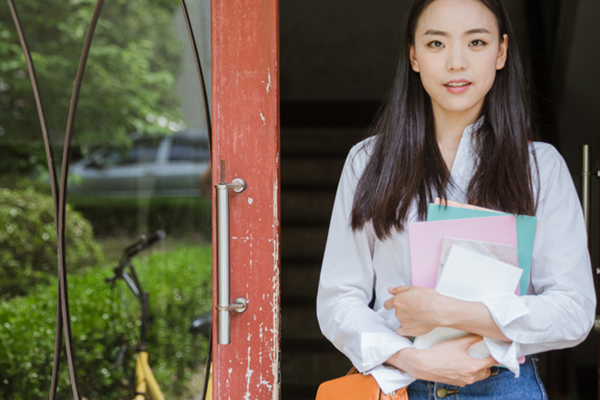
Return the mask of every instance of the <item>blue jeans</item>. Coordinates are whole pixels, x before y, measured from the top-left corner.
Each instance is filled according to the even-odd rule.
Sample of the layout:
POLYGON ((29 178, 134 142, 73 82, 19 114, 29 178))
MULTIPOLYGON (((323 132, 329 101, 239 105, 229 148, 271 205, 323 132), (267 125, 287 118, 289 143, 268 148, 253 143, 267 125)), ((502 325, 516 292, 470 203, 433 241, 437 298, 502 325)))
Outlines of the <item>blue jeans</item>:
POLYGON ((492 367, 492 375, 488 378, 463 388, 439 383, 417 380, 408 386, 408 395, 410 400, 436 400, 440 399, 459 400, 481 400, 485 399, 504 400, 548 400, 545 389, 539 375, 536 363, 533 356, 528 356, 525 363, 520 366, 520 378, 515 378, 513 373, 505 368, 497 367, 492 367))

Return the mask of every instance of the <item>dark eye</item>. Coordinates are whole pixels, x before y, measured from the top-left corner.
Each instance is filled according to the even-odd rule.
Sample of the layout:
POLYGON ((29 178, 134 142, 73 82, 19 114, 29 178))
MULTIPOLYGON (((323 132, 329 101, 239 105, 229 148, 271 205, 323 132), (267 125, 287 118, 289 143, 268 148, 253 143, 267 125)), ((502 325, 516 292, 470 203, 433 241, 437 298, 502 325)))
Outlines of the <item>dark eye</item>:
POLYGON ((444 44, 439 41, 433 41, 429 43, 428 46, 434 48, 442 48, 444 44))
POLYGON ((481 47, 485 45, 486 43, 484 41, 477 39, 472 41, 471 40, 470 46, 475 47, 481 47))

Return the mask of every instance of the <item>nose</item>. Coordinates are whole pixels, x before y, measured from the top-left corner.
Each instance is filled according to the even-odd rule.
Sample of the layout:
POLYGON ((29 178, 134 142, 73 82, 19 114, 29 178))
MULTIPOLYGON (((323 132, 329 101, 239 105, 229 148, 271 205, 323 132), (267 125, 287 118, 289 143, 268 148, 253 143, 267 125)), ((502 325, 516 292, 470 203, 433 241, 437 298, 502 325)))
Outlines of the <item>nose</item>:
POLYGON ((463 48, 459 46, 454 46, 448 53, 447 67, 449 71, 461 71, 466 70, 467 66, 467 62, 465 52, 463 48))

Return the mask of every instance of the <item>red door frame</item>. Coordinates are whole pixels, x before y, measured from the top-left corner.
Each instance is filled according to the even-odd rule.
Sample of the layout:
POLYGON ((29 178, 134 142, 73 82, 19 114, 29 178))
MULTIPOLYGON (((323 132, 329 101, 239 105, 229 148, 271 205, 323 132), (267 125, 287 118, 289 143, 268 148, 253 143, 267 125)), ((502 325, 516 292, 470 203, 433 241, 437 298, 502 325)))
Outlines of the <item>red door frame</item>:
MULTIPOLYGON (((213 0, 211 6, 213 152, 213 182, 221 182, 220 162, 225 159, 225 179, 228 184, 235 178, 243 178, 248 184, 247 190, 240 194, 230 193, 230 301, 240 296, 248 299, 248 309, 242 314, 231 313, 231 344, 220 345, 213 341, 214 366, 213 379, 213 398, 222 400, 267 399, 280 399, 279 372, 280 343, 279 246, 280 242, 279 179, 279 64, 278 0, 213 0)), ((213 206, 213 249, 217 248, 216 237, 215 211, 213 206)), ((213 257, 213 288, 217 287, 215 268, 217 256, 215 249, 213 257)), ((213 326, 213 338, 216 338, 216 322, 213 326)), ((216 294, 213 290, 213 304, 216 304, 216 294)), ((213 310, 213 322, 217 315, 213 310)))

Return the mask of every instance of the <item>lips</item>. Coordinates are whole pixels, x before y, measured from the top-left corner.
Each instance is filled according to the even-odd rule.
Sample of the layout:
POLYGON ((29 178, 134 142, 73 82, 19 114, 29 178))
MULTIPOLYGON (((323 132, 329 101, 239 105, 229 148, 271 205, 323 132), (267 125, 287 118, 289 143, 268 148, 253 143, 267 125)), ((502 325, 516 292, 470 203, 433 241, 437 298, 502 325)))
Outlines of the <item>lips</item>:
POLYGON ((463 79, 459 79, 461 80, 453 80, 445 83, 444 86, 452 93, 461 93, 465 91, 470 87, 471 83, 470 81, 463 79))

